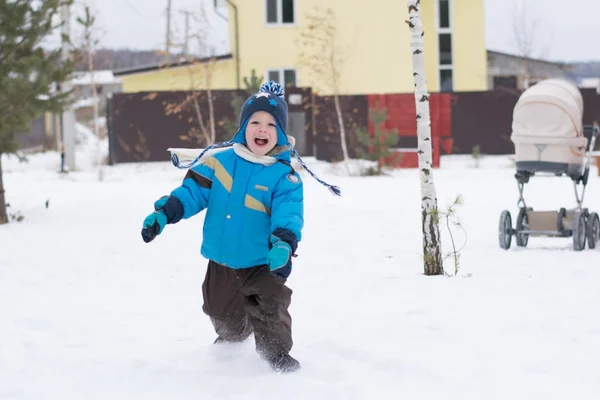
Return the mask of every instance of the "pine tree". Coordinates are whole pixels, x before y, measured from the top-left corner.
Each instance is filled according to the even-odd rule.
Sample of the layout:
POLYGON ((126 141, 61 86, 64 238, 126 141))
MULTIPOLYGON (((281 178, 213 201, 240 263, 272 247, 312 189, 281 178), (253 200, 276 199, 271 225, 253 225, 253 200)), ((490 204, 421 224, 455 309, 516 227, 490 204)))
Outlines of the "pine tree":
POLYGON ((374 130, 372 135, 364 129, 357 131, 358 141, 366 148, 365 150, 359 149, 362 158, 372 161, 376 161, 377 165, 376 169, 369 168, 362 172, 366 175, 381 175, 383 172, 383 168, 386 162, 395 161, 399 161, 395 153, 391 152, 390 148, 395 146, 398 141, 398 129, 385 129, 384 124, 387 120, 387 108, 379 108, 379 103, 377 103, 374 108, 369 109, 369 119, 373 124, 374 130))
POLYGON ((95 80, 94 56, 95 48, 98 44, 97 34, 95 25, 96 21, 96 17, 92 15, 89 5, 84 5, 84 17, 77 17, 77 21, 83 28, 82 52, 87 60, 87 70, 89 74, 92 93, 93 109, 94 114, 93 119, 93 130, 96 137, 97 146, 96 157, 96 161, 98 169, 98 177, 99 181, 103 181, 104 175, 101 143, 99 129, 99 98, 97 86, 95 80))
POLYGON ((61 50, 45 51, 41 46, 42 40, 53 32, 57 26, 52 22, 64 0, 46 0, 42 1, 26 0, 0 0, 0 83, 0 224, 8 223, 2 176, 1 155, 16 152, 18 147, 15 134, 28 129, 30 121, 46 112, 60 112, 67 100, 68 93, 55 92, 55 84, 66 80, 72 72, 72 62, 61 62, 61 50))
POLYGON ((244 77, 243 81, 246 88, 246 90, 249 94, 253 94, 258 92, 263 82, 263 78, 256 75, 256 70, 252 68, 251 72, 251 76, 249 77, 244 77))

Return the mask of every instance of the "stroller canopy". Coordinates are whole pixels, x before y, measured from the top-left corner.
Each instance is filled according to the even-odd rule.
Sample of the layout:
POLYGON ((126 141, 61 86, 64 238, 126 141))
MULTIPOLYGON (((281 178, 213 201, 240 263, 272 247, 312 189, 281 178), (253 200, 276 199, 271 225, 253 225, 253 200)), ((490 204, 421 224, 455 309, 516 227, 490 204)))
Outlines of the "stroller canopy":
POLYGON ((565 80, 557 79, 548 79, 535 84, 523 92, 513 110, 512 134, 511 138, 514 143, 535 142, 556 143, 563 141, 570 142, 574 139, 583 137, 583 128, 582 124, 583 112, 583 100, 579 89, 573 84, 565 80))

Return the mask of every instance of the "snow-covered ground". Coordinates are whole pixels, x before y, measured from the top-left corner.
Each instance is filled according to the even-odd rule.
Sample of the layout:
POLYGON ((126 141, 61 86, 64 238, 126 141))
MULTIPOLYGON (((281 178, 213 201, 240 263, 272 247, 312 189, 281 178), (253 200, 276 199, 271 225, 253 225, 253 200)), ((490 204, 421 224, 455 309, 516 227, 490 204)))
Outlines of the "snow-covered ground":
MULTIPOLYGON (((498 244, 498 218, 504 208, 516 215, 518 192, 509 157, 484 158, 480 168, 472 168, 470 157, 446 157, 434 174, 440 205, 449 204, 459 193, 465 202, 457 212, 468 236, 455 229, 455 240, 462 249, 458 277, 427 277, 422 274, 419 182, 416 170, 402 170, 385 177, 340 177, 330 165, 306 159, 322 178, 342 187, 343 197, 337 198, 305 174, 306 227, 289 285, 294 291, 291 309, 295 343, 292 353, 304 367, 294 375, 276 375, 255 355, 252 339, 240 345, 217 349, 212 345, 215 335, 202 309, 201 285, 207 262, 199 255, 202 215, 169 227, 153 243, 144 244, 140 235, 142 220, 152 209, 153 201, 177 186, 185 173, 166 163, 120 165, 106 168, 104 181, 99 182, 93 166, 95 144, 87 143, 77 156, 82 171, 60 176, 58 154, 30 155, 27 165, 5 156, 2 160, 10 213, 24 215, 24 221, 0 226, 0 400, 117 399, 427 399, 600 399, 600 250, 573 252, 570 238, 530 238, 528 248, 501 250, 498 244)), ((565 178, 539 178, 526 186, 526 200, 537 210, 574 206, 573 185, 565 178)), ((600 210, 600 180, 594 167, 585 200, 590 210, 600 210)), ((450 237, 444 232, 444 251, 450 250, 450 237)), ((446 271, 453 273, 452 259, 446 260, 446 271)))

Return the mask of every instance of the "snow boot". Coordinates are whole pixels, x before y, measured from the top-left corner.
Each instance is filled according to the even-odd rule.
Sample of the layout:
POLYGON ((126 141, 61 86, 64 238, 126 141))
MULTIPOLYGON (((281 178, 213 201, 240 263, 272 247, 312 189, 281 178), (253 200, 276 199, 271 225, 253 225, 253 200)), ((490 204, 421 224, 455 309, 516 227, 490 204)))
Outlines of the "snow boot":
POLYGON ((215 340, 213 344, 217 345, 220 344, 228 344, 241 343, 246 339, 242 340, 231 340, 225 339, 220 336, 218 336, 215 340))
POLYGON ((284 373, 289 373, 294 372, 300 369, 301 367, 300 363, 295 359, 291 356, 287 354, 279 355, 267 358, 267 360, 272 368, 275 372, 284 373))
POLYGON ((228 341, 219 336, 215 339, 215 340, 213 344, 219 344, 228 343, 228 341))

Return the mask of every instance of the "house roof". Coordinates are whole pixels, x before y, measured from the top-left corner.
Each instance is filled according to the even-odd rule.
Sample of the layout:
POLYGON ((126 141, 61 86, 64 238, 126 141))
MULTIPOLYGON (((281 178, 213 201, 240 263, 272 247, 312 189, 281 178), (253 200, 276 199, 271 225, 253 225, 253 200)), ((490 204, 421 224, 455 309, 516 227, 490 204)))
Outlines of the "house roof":
MULTIPOLYGON (((535 58, 529 57, 528 60, 562 67, 567 67, 571 65, 569 63, 552 61, 535 58)), ((519 59, 523 59, 527 58, 519 55, 517 55, 503 52, 490 50, 487 50, 488 57, 490 55, 496 55, 513 58, 519 59)))
POLYGON ((200 63, 206 63, 212 60, 222 61, 234 58, 231 53, 220 55, 210 57, 196 58, 191 60, 187 59, 182 59, 169 63, 158 63, 127 68, 117 70, 113 71, 114 76, 121 76, 154 71, 162 69, 178 68, 200 63))
POLYGON ((92 74, 96 85, 100 85, 114 83, 118 83, 121 81, 115 78, 113 71, 109 70, 96 70, 91 73, 84 71, 78 71, 73 73, 73 77, 70 82, 75 86, 82 85, 91 85, 92 79, 92 74))
POLYGON ((584 78, 578 78, 577 81, 580 88, 592 88, 596 89, 600 91, 600 78, 582 77, 584 78))

